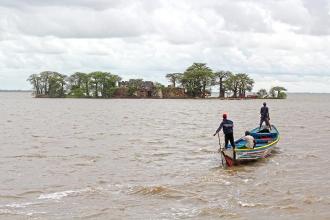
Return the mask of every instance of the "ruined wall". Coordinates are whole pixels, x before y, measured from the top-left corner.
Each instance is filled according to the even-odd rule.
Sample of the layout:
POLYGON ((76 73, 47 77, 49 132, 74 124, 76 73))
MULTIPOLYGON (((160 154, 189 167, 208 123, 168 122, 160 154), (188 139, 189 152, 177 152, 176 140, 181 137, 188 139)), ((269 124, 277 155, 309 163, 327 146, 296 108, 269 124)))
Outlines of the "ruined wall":
POLYGON ((128 88, 126 87, 121 87, 117 88, 113 96, 115 98, 126 98, 128 95, 128 88))
POLYGON ((168 88, 163 88, 162 90, 162 94, 163 98, 187 98, 187 94, 186 96, 185 91, 183 88, 176 88, 166 87, 168 88))
POLYGON ((117 88, 113 96, 113 98, 185 98, 189 97, 185 94, 185 90, 182 88, 170 88, 170 87, 159 89, 154 88, 151 90, 144 89, 142 88, 134 92, 133 96, 129 96, 129 88, 125 87, 120 87, 118 88, 117 88))

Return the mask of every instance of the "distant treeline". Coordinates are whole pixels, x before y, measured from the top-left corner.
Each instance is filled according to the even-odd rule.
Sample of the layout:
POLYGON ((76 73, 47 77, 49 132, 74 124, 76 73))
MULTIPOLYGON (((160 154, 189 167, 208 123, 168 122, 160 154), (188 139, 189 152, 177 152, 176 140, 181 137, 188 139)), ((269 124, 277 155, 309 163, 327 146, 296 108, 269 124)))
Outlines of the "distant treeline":
MULTIPOLYGON (((165 76, 172 84, 168 87, 156 82, 145 81, 142 79, 131 79, 123 82, 121 77, 113 73, 100 71, 88 73, 77 72, 69 76, 57 72, 49 71, 45 71, 38 74, 33 74, 27 79, 33 85, 33 91, 36 97, 78 97, 95 98, 136 97, 155 97, 162 98, 164 94, 168 94, 164 97, 171 97, 171 94, 176 94, 176 97, 189 97, 193 98, 197 97, 204 98, 210 95, 212 86, 219 86, 219 98, 229 97, 238 98, 246 98, 246 92, 251 92, 255 81, 245 73, 235 73, 228 71, 220 71, 214 72, 204 63, 194 63, 182 73, 170 73, 165 76)), ((267 93, 266 89, 262 89, 256 94, 261 98, 269 97, 278 98, 286 98, 285 89, 282 87, 274 87, 267 93)))

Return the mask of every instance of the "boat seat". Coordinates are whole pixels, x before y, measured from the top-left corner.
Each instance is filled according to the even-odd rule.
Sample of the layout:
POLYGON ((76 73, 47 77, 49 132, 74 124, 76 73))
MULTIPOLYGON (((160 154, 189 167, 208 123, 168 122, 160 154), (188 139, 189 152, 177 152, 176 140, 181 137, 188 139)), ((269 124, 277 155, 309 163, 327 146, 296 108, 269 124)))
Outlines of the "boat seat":
POLYGON ((262 143, 268 143, 270 139, 271 140, 274 140, 271 138, 268 138, 264 139, 255 139, 255 140, 257 144, 262 143))
POLYGON ((275 133, 252 133, 251 135, 256 139, 273 138, 276 137, 277 134, 275 133))

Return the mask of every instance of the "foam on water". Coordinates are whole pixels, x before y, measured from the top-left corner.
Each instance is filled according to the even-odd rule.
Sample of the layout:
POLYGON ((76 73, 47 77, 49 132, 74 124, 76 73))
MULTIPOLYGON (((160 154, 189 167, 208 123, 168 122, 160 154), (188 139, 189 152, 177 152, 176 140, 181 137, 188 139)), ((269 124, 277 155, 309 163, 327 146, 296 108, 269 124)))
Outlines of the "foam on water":
POLYGON ((16 208, 26 208, 28 206, 36 204, 36 203, 27 202, 25 203, 12 203, 4 205, 0 205, 0 209, 1 207, 16 208))
POLYGON ((85 188, 87 189, 75 190, 69 190, 65 191, 57 192, 46 194, 42 194, 37 198, 42 200, 44 199, 57 200, 59 200, 65 197, 70 196, 76 196, 85 192, 88 192, 92 190, 89 188, 85 188))

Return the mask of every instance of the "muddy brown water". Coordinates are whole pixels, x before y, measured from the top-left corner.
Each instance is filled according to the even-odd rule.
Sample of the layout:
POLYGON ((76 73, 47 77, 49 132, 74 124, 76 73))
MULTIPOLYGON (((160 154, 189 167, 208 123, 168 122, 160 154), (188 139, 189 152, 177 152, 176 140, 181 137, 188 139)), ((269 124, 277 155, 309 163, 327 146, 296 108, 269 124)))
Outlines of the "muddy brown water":
POLYGON ((221 160, 216 151, 218 147, 218 139, 212 136, 219 123, 221 112, 227 112, 235 124, 235 138, 241 137, 246 129, 257 127, 259 119, 259 110, 263 100, 134 100, 116 99, 112 100, 78 99, 36 99, 31 97, 29 93, 0 93, 0 219, 216 219, 330 219, 330 174, 329 169, 330 95, 323 94, 290 94, 287 100, 266 100, 270 109, 271 123, 276 125, 281 134, 281 139, 271 156, 258 162, 225 170, 221 166, 221 160))

